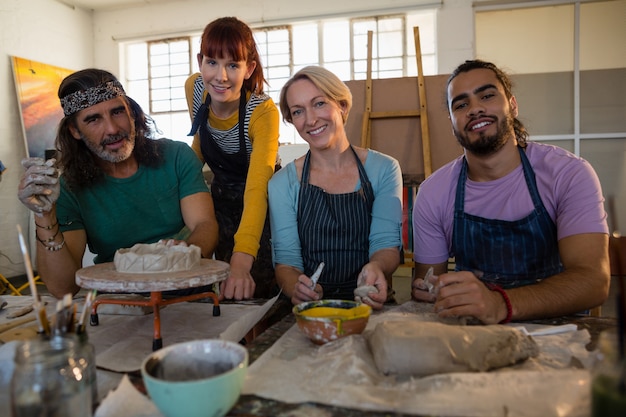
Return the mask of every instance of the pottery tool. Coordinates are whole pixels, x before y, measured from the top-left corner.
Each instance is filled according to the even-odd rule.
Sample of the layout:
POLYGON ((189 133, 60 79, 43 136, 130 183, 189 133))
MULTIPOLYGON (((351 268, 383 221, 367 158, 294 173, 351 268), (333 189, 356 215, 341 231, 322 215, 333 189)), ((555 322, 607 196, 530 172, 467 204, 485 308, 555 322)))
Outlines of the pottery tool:
POLYGON ((434 273, 434 268, 430 267, 427 271, 423 279, 429 293, 434 293, 434 284, 432 284, 430 280, 434 273))
POLYGON ((310 278, 312 282, 311 289, 313 289, 314 290, 318 280, 320 276, 325 265, 325 263, 323 262, 321 262, 314 273, 310 278))
POLYGON ((539 329, 535 330, 528 330, 523 326, 515 326, 514 328, 518 329, 524 334, 528 336, 538 336, 560 334, 579 330, 576 324, 566 324, 564 325, 552 326, 539 329))
POLYGON ((28 279, 30 289, 33 300, 33 307, 36 311, 39 328, 39 332, 48 335, 50 334, 50 328, 44 305, 40 301, 38 295, 31 262, 22 231, 21 227, 18 223, 17 228, 21 251, 23 256, 28 279))

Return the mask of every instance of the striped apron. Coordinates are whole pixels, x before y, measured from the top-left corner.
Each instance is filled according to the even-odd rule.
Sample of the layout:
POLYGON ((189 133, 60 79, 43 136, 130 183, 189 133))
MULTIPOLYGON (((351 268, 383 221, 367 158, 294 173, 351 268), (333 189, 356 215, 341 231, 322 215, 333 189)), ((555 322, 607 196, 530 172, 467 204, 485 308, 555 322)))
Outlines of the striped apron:
POLYGON ((482 281, 508 288, 536 283, 542 279, 562 272, 563 268, 559 254, 556 226, 544 206, 539 194, 533 169, 523 149, 518 147, 520 154, 525 180, 535 209, 527 217, 514 221, 506 221, 494 219, 488 219, 464 213, 465 184, 467 179, 467 162, 464 158, 457 185, 455 206, 452 251, 456 264, 456 271, 463 270, 475 272, 482 281))
MULTIPOLYGON (((207 125, 209 115, 210 95, 207 94, 205 101, 199 108, 194 118, 190 135, 199 132, 201 151, 204 158, 214 175, 211 185, 211 191, 216 217, 219 227, 219 238, 215 253, 215 258, 230 263, 234 246, 234 236, 238 229, 242 217, 244 205, 243 200, 249 165, 249 156, 247 152, 244 128, 246 112, 246 92, 242 88, 239 105, 238 122, 239 152, 232 154, 228 154, 221 149, 214 139, 210 130, 207 125)), ((270 298, 278 293, 272 261, 270 237, 269 216, 266 215, 258 252, 250 272, 256 284, 254 298, 270 298)))
POLYGON ((374 194, 367 175, 354 149, 351 147, 357 163, 361 186, 358 191, 344 194, 329 194, 319 187, 309 184, 310 152, 306 155, 303 167, 298 207, 298 231, 302 249, 304 273, 310 277, 321 261, 326 263, 318 282, 324 288, 324 299, 354 299, 353 291, 356 287, 358 275, 363 267, 369 260, 369 238, 374 194))
POLYGON ((201 151, 204 158, 214 175, 213 184, 222 184, 226 186, 237 185, 241 186, 241 193, 245 185, 249 164, 249 156, 247 152, 244 128, 245 124, 246 106, 246 92, 242 89, 239 105, 238 113, 239 117, 238 126, 239 150, 237 153, 229 154, 223 151, 214 140, 210 130, 206 127, 209 115, 209 109, 211 97, 207 94, 205 101, 198 110, 194 118, 191 131, 190 136, 199 131, 201 151))

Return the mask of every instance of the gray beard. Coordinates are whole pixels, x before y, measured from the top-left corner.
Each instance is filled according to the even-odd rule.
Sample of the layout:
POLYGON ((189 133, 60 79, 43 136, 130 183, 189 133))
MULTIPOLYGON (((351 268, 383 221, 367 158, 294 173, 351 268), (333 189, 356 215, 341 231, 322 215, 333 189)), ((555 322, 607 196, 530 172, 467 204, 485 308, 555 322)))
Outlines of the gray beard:
POLYGON ((107 162, 114 163, 122 162, 130 157, 134 149, 135 141, 133 136, 132 138, 127 135, 123 135, 109 136, 99 144, 95 144, 84 137, 81 132, 80 138, 91 152, 101 159, 107 162), (112 143, 120 139, 122 138, 131 144, 131 148, 127 151, 128 148, 123 148, 116 151, 107 151, 104 146, 109 143, 112 143))

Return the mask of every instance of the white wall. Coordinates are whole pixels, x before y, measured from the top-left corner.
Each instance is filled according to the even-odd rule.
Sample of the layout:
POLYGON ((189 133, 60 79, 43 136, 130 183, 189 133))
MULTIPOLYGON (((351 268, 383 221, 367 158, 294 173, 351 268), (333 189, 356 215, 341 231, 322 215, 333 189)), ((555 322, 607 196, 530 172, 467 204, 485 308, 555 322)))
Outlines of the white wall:
MULTIPOLYGON (((437 48, 438 70, 439 74, 448 74, 465 60, 474 58, 475 47, 474 26, 474 14, 471 1, 463 0, 445 0, 442 7, 439 10, 437 18, 437 48)), ((476 0, 473 2, 485 1, 487 0, 476 0)))
POLYGON ((26 151, 10 56, 16 56, 52 65, 74 69, 92 65, 94 61, 92 26, 92 13, 82 10, 74 10, 53 0, 0 0, 0 58, 3 62, 0 66, 0 85, 3 92, 0 96, 0 159, 7 168, 0 183, 0 273, 8 277, 23 274, 24 268, 15 225, 20 224, 25 233, 30 234, 29 223, 29 213, 16 197, 18 181, 22 172, 20 162, 26 155, 26 151))
POLYGON ((150 37, 161 37, 170 35, 187 34, 194 31, 201 32, 206 25, 215 18, 232 15, 238 17, 252 26, 266 26, 287 22, 341 14, 351 16, 389 13, 396 11, 417 10, 421 7, 439 7, 437 36, 439 40, 439 72, 448 73, 463 60, 473 57, 473 17, 472 2, 467 0, 388 0, 384 2, 377 0, 344 1, 328 0, 319 0, 311 2, 297 2, 282 0, 244 1, 220 0, 190 0, 133 7, 123 11, 115 10, 96 13, 94 17, 95 65, 118 73, 120 66, 117 42, 150 37))

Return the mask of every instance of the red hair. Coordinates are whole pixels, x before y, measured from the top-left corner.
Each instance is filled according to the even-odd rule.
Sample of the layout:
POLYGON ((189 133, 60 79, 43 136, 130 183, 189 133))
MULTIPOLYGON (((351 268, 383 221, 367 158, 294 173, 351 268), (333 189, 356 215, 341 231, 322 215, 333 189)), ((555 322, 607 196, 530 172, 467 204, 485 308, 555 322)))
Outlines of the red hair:
POLYGON ((249 79, 245 80, 243 85, 244 89, 254 92, 258 94, 262 94, 265 81, 262 66, 256 43, 251 29, 247 24, 234 17, 223 17, 213 21, 206 26, 202 35, 200 49, 202 56, 221 59, 227 57, 237 61, 245 61, 248 65, 256 61, 256 67, 249 79))

